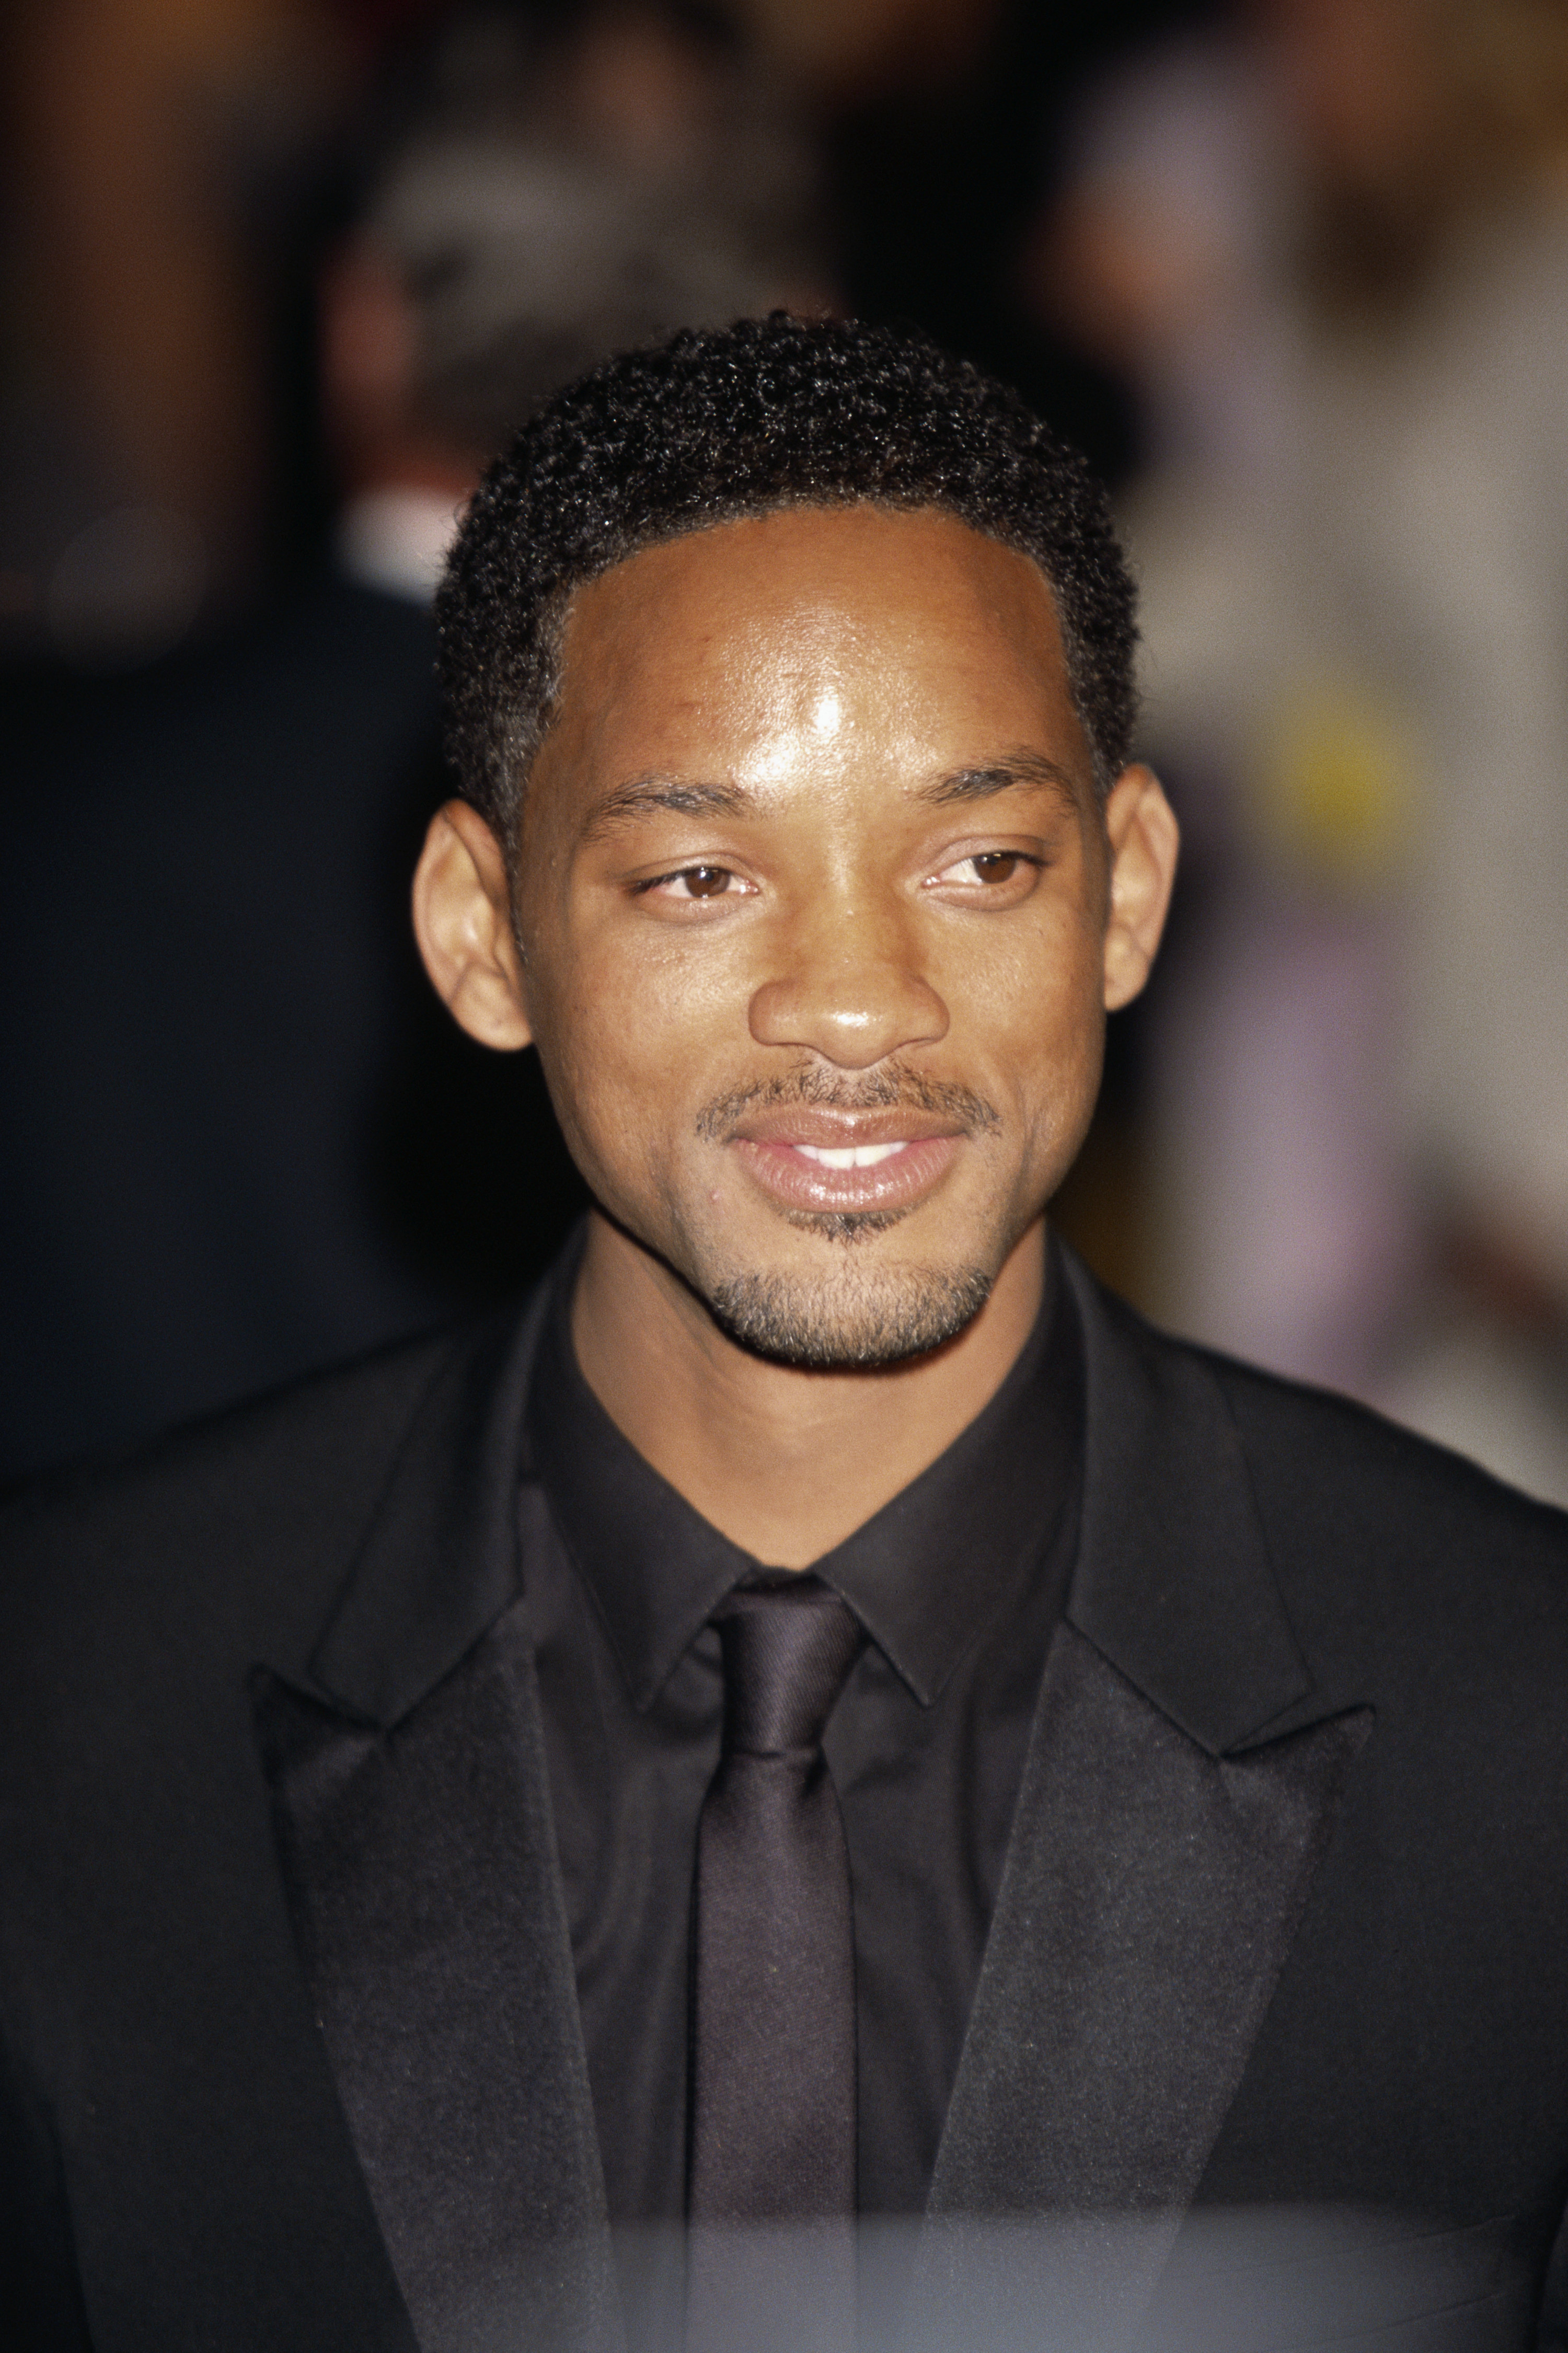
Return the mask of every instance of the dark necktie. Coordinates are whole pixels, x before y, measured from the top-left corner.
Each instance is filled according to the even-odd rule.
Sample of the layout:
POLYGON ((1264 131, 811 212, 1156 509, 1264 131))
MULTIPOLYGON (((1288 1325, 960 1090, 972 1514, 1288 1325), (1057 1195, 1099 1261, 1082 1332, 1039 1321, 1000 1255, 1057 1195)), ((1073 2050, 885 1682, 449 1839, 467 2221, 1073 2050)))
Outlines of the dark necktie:
POLYGON ((716 1616, 725 1657, 725 1729, 721 1759, 700 1818, 693 1915, 692 2094, 689 2171, 689 2347, 702 2353, 757 2353, 774 2340, 798 2349, 852 2342, 856 2121, 854 1951, 847 1858, 839 1810, 821 1746, 823 1731, 865 1638, 848 1608, 816 1577, 794 1576, 734 1590, 716 1616))

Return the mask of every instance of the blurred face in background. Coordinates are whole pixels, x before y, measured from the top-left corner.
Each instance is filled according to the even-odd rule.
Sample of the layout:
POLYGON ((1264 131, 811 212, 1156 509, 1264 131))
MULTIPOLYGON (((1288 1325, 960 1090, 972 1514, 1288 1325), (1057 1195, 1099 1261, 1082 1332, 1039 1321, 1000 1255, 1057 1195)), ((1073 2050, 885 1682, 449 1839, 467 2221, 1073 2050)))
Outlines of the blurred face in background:
POLYGON ((1258 9, 1264 54, 1313 178, 1323 194, 1398 212, 1456 203, 1475 191, 1530 185, 1568 155, 1568 12, 1555 0, 1262 0, 1258 9))
POLYGON ((1268 57, 1285 107, 1318 171, 1328 185, 1373 191, 1401 179, 1425 153, 1434 120, 1442 111, 1433 0, 1268 0, 1261 12, 1268 57))
MULTIPOLYGON (((722 1326, 763 1354, 814 1365, 888 1362, 937 1345, 973 1316, 1077 1154, 1098 1090, 1105 1010, 1141 987, 1158 934, 1174 856, 1174 825, 1149 773, 1129 770, 1102 810, 1068 681, 1052 596, 1036 566, 947 515, 806 508, 733 523, 642 552, 577 593, 565 629, 560 702, 531 776, 518 865, 513 1030, 492 1043, 536 1042, 566 1139, 604 1210, 706 1302, 722 1326)), ((506 893, 499 849, 472 810, 456 811, 497 899, 506 893)))

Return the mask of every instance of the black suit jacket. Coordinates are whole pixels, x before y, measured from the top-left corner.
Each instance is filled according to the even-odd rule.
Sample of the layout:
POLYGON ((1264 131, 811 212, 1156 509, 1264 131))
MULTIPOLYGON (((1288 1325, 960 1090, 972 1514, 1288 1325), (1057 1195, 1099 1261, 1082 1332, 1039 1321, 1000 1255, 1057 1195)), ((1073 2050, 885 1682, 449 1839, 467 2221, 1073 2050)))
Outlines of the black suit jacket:
MULTIPOLYGON (((1087 1335, 1088 1447, 1079 1558, 1044 1684, 1000 1896, 923 2226, 906 2339, 915 2348, 1224 2343, 1215 2298, 1246 2312, 1236 2342, 1300 2344, 1306 2281, 1322 2337, 1394 2348, 1534 2345, 1568 2169, 1568 1522, 1358 1410, 1156 1335, 1068 1262, 1087 1335), (1271 2304, 1235 2217, 1270 2213, 1271 2304), (1371 2261, 1367 2303, 1337 2310, 1351 2250, 1371 2261), (1338 2254, 1297 2235, 1300 2217, 1326 2218, 1338 2254)), ((515 1504, 521 1409, 537 1322, 532 1314, 395 1351, 184 1435, 125 1469, 60 1485, 11 1511, 0 1617, 6 2306, 25 2344, 129 2349, 615 2348, 619 2324, 530 1660, 515 1504)))

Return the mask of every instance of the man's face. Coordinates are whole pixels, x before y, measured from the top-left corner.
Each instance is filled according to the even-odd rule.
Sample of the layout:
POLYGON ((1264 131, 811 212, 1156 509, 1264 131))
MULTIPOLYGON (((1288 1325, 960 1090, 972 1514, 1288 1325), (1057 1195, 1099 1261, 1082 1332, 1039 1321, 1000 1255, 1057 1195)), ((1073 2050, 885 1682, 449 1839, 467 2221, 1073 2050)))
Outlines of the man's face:
POLYGON ((1102 1054, 1110 851, 1046 582, 1029 562, 943 514, 856 508, 796 510, 691 534, 639 554, 578 593, 565 628, 560 701, 529 785, 515 900, 522 1004, 569 1145, 605 1210, 704 1300, 725 1329, 762 1353, 812 1364, 885 1363, 936 1345, 967 1323, 1070 1164, 1090 1117, 1102 1054))

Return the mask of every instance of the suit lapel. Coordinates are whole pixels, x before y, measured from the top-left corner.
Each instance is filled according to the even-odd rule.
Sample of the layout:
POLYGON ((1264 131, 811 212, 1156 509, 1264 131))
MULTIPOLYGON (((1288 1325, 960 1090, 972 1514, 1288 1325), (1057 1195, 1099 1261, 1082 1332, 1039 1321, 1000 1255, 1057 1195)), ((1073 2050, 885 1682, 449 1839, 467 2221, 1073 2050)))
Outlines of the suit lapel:
POLYGON ((536 1309, 521 1330, 452 1362, 426 1399, 343 1595, 304 1675, 256 1672, 256 1719, 295 1936, 343 2111, 422 2353, 489 2353, 521 2346, 610 2353, 620 2335, 599 2158, 552 1829, 531 1648, 520 1587, 516 1508, 522 1403, 540 1319, 536 1309))
POLYGON ((1088 1419, 1081 1541, 1067 1616, 1049 1655, 999 1900, 934 2176, 910 2334, 920 2346, 1118 2346, 1134 2328, 1235 2094, 1327 1845, 1348 1769, 1371 1725, 1366 1709, 1313 1714, 1311 1686, 1273 1578, 1239 1444, 1215 1376, 1200 1357, 1152 1341, 1069 1264, 1087 1345, 1088 1419))

